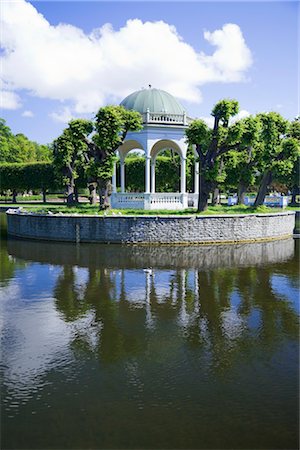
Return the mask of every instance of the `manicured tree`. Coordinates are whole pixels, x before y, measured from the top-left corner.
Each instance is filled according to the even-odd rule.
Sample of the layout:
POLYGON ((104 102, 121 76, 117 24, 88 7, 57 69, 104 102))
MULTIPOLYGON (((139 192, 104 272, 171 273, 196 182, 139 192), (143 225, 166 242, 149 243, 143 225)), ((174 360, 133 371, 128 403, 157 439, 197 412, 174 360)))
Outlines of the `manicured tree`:
POLYGON ((63 180, 67 190, 67 204, 72 204, 74 201, 74 194, 75 180, 78 176, 78 168, 83 165, 87 164, 86 154, 88 150, 87 137, 93 130, 93 125, 91 121, 80 119, 69 121, 69 126, 63 132, 53 143, 53 162, 58 171, 63 174, 63 180))
POLYGON ((299 141, 295 138, 289 135, 289 131, 290 125, 288 121, 284 119, 281 115, 275 112, 271 112, 269 113, 263 113, 258 115, 262 126, 261 135, 262 150, 261 159, 261 168, 262 176, 261 181, 254 205, 256 207, 262 205, 266 196, 268 187, 271 182, 274 175, 279 176, 289 176, 299 155, 299 141))
MULTIPOLYGON (((291 203, 294 204, 296 203, 296 195, 300 195, 300 157, 299 155, 296 161, 295 161, 293 169, 291 173, 288 181, 287 184, 291 191, 292 195, 291 203)), ((300 143, 300 116, 298 116, 295 120, 291 122, 291 125, 289 131, 289 136, 294 138, 295 139, 300 143)))
POLYGON ((19 163, 6 163, 0 164, 0 190, 5 191, 9 189, 13 191, 13 203, 17 203, 17 193, 23 191, 34 189, 35 190, 42 190, 45 203, 46 199, 46 190, 57 187, 58 183, 55 176, 55 171, 53 165, 50 163, 26 163, 25 164, 19 163))
POLYGON ((236 126, 240 127, 240 138, 236 148, 239 151, 230 151, 224 158, 227 185, 233 186, 237 187, 238 204, 244 204, 244 198, 248 188, 255 183, 258 171, 261 161, 261 144, 259 140, 260 125, 259 118, 251 116, 237 122, 236 126))
POLYGON ((43 197, 43 202, 46 203, 46 195, 48 190, 57 188, 59 184, 57 178, 53 164, 49 163, 41 163, 37 163, 29 164, 24 164, 22 172, 23 174, 23 184, 26 190, 41 190, 43 197))
POLYGON ((24 178, 24 164, 12 163, 4 163, 0 165, 0 191, 12 190, 12 203, 17 203, 17 194, 18 192, 26 190, 26 181, 24 178))
POLYGON ((142 127, 142 116, 137 112, 127 110, 121 106, 109 106, 100 108, 95 118, 95 133, 88 144, 89 150, 88 154, 89 160, 89 165, 88 172, 91 178, 96 180, 99 194, 100 209, 109 207, 110 183, 112 175, 115 158, 115 152, 124 141, 128 131, 139 131, 142 127))
POLYGON ((195 120, 189 126, 186 133, 189 143, 195 145, 196 150, 199 157, 200 167, 200 183, 198 207, 198 211, 202 211, 207 209, 209 194, 217 185, 218 181, 223 181, 223 175, 219 172, 221 156, 230 151, 235 149, 241 132, 239 127, 235 125, 229 127, 229 119, 238 113, 239 107, 237 100, 229 100, 225 99, 218 102, 214 107, 211 114, 214 118, 214 126, 211 131, 203 120, 195 120))

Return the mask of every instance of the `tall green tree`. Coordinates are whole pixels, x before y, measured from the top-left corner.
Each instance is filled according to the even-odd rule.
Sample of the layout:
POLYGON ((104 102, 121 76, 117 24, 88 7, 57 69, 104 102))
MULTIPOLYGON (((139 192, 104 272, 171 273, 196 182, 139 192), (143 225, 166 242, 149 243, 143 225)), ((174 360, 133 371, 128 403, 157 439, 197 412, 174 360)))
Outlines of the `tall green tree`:
POLYGON ((81 119, 73 120, 69 122, 69 126, 63 132, 53 143, 54 152, 54 163, 58 169, 62 171, 64 176, 64 180, 67 187, 67 203, 73 203, 74 199, 74 195, 75 181, 78 176, 79 168, 84 167, 87 178, 91 187, 94 184, 98 186, 100 207, 104 208, 109 206, 110 182, 112 175, 115 158, 115 152, 124 141, 128 131, 139 131, 142 127, 142 116, 137 112, 133 111, 129 111, 120 106, 108 106, 99 109, 94 122, 81 119))
POLYGON ((261 142, 262 146, 261 151, 261 172, 262 174, 259 189, 255 201, 254 206, 259 206, 263 204, 266 196, 268 187, 274 177, 283 176, 287 177, 291 175, 296 161, 299 155, 299 141, 289 133, 292 125, 277 112, 270 112, 268 113, 263 113, 258 115, 261 125, 261 142))
POLYGON ((100 108, 95 118, 95 133, 90 141, 86 141, 89 149, 88 154, 89 163, 87 172, 90 178, 96 181, 98 189, 100 208, 102 209, 109 206, 110 182, 113 171, 113 165, 116 158, 115 154, 120 145, 124 142, 128 131, 139 131, 142 127, 142 118, 139 112, 134 111, 130 111, 121 106, 108 106, 100 108))
POLYGON ((77 119, 69 122, 69 126, 63 132, 53 143, 53 162, 58 172, 62 174, 67 193, 67 204, 73 204, 74 200, 75 181, 78 176, 79 169, 88 162, 86 155, 88 151, 88 147, 87 138, 93 130, 93 125, 91 121, 82 119, 77 119))
POLYGON ((198 210, 202 211, 207 209, 209 195, 217 185, 218 181, 223 181, 224 173, 219 170, 222 156, 226 153, 235 149, 240 137, 241 132, 240 127, 233 125, 229 125, 230 118, 235 116, 239 110, 239 106, 237 100, 231 100, 225 99, 218 102, 214 107, 211 114, 214 118, 214 125, 211 131, 203 120, 196 120, 191 123, 186 131, 186 133, 189 143, 195 145, 196 150, 199 157, 200 167, 200 186, 199 193, 198 210))
POLYGON ((260 120, 255 116, 249 116, 248 118, 242 119, 236 123, 236 127, 240 127, 240 135, 239 142, 237 144, 236 150, 228 152, 224 159, 226 175, 226 183, 230 188, 235 187, 237 190, 238 204, 244 204, 245 194, 250 186, 255 183, 260 163, 261 150, 260 133, 260 120))
POLYGON ((30 141, 25 135, 21 133, 14 135, 6 124, 5 120, 0 118, 0 163, 22 163, 39 162, 43 161, 47 162, 51 160, 51 151, 49 146, 39 144, 33 141, 30 141))

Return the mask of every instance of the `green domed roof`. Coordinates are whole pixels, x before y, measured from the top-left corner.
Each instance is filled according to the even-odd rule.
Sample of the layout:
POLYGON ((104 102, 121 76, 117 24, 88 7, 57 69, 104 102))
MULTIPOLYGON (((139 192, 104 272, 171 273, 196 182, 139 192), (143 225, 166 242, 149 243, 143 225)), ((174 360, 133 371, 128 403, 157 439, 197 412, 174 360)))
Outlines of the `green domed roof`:
POLYGON ((149 111, 154 113, 165 112, 169 114, 184 114, 184 109, 176 99, 170 94, 162 90, 149 87, 149 88, 140 90, 132 93, 123 100, 120 104, 129 110, 133 110, 142 113, 146 113, 148 108, 149 111))

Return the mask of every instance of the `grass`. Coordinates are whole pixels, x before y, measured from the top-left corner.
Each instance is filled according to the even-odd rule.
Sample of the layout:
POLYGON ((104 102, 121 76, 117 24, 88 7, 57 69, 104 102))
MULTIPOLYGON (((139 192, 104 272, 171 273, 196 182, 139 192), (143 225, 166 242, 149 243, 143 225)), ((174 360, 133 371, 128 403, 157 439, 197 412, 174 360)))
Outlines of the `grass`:
MULTIPOLYGON (((80 204, 68 207, 64 204, 42 204, 38 205, 26 204, 18 205, 11 205, 17 207, 21 207, 27 211, 35 213, 46 213, 51 212, 55 214, 61 213, 64 214, 78 214, 101 215, 135 215, 139 216, 144 215, 176 215, 180 216, 185 215, 206 215, 229 214, 247 214, 280 212, 292 210, 300 210, 299 207, 276 208, 272 207, 262 206, 256 208, 243 205, 229 206, 225 205, 209 206, 207 210, 200 213, 193 209, 187 209, 178 211, 176 210, 135 210, 131 209, 99 211, 98 205, 95 206, 87 204, 80 204)), ((6 204, 0 204, 0 206, 9 206, 6 204)))

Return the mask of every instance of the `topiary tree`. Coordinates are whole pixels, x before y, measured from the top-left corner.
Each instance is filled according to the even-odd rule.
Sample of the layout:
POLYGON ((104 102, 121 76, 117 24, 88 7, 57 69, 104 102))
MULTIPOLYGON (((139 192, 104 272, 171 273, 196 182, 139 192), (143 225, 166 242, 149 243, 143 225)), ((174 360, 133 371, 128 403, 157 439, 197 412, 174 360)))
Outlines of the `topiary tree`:
POLYGON ((111 186, 110 181, 112 176, 114 163, 116 159, 115 155, 116 151, 126 138, 128 131, 139 131, 142 127, 142 118, 139 112, 134 111, 130 111, 121 106, 107 106, 99 109, 96 115, 94 127, 95 133, 88 145, 89 150, 88 153, 89 162, 88 173, 91 179, 94 179, 97 183, 100 207, 102 209, 109 207, 109 196, 111 192, 111 186))
POLYGON ((261 163, 261 169, 262 176, 258 192, 255 201, 254 206, 258 206, 263 204, 266 196, 268 187, 274 176, 279 177, 287 177, 291 175, 296 161, 299 156, 299 140, 290 134, 291 124, 279 114, 276 112, 264 113, 258 115, 261 125, 261 155, 260 159, 261 163))
POLYGON ((59 170, 63 172, 68 194, 67 203, 72 203, 74 200, 74 194, 75 180, 78 176, 78 167, 84 167, 91 191, 93 186, 98 185, 100 208, 105 208, 109 206, 110 183, 112 175, 115 158, 115 152, 124 141, 129 130, 134 131, 139 131, 142 127, 142 117, 138 112, 126 110, 123 106, 108 106, 99 109, 95 117, 95 122, 80 119, 72 120, 69 124, 68 128, 64 130, 61 136, 54 141, 54 163, 59 170))
POLYGON ((198 212, 207 209, 209 195, 217 185, 218 181, 224 181, 224 171, 220 172, 220 167, 221 157, 226 153, 235 149, 241 132, 240 128, 234 125, 229 127, 229 119, 238 113, 239 106, 237 101, 225 99, 218 102, 214 107, 211 114, 214 118, 214 125, 211 131, 203 120, 196 120, 191 123, 186 131, 186 133, 189 143, 195 145, 196 150, 199 157, 200 167, 200 183, 198 207, 198 212))
POLYGON ((224 160, 226 175, 226 185, 237 188, 238 204, 244 204, 244 200, 245 194, 250 186, 254 184, 256 180, 260 163, 261 149, 261 145, 259 140, 260 124, 258 117, 249 116, 248 118, 242 119, 235 124, 235 127, 239 127, 239 139, 235 150, 229 152, 224 156, 224 160))
POLYGON ((53 163, 58 171, 63 177, 63 182, 66 187, 67 193, 67 204, 73 204, 74 198, 75 181, 78 176, 78 172, 80 167, 89 165, 87 156, 88 148, 88 142, 87 137, 93 130, 93 125, 91 121, 82 119, 77 119, 69 122, 69 126, 63 132, 53 143, 53 163))
POLYGON ((13 194, 13 203, 17 203, 17 193, 19 192, 31 190, 42 190, 44 202, 46 201, 46 191, 57 187, 58 183, 57 179, 56 179, 54 166, 50 163, 36 162, 38 163, 6 163, 0 164, 0 190, 2 191, 11 190, 13 194))

